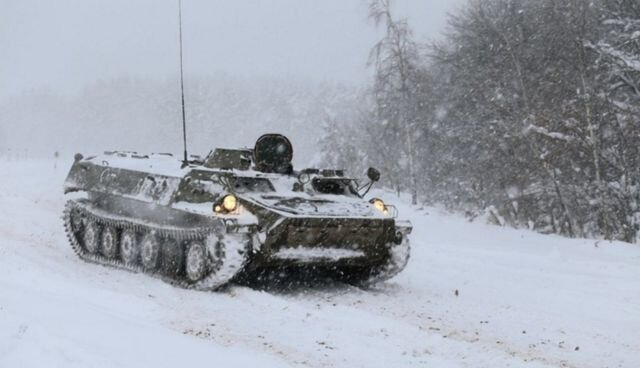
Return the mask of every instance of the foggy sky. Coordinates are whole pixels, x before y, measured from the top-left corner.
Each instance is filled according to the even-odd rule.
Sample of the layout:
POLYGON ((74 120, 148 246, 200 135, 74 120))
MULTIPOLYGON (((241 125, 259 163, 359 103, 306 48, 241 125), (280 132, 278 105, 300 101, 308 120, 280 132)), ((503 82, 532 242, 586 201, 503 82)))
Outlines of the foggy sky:
MULTIPOLYGON (((54 1, 32 0, 1 0, 0 8, 0 98, 17 94, 26 89, 43 88, 60 93, 76 93, 86 84, 123 75, 141 75, 159 78, 176 76, 178 64, 177 0, 66 0, 54 1)), ((245 77, 261 76, 332 81, 353 84, 365 83, 372 72, 365 67, 369 50, 380 34, 366 17, 368 1, 362 0, 253 0, 237 1, 205 0, 183 0, 183 22, 185 69, 187 74, 208 74, 223 73, 245 77)), ((398 15, 408 17, 419 39, 436 38, 445 24, 445 13, 464 0, 398 0, 395 4, 398 15)))

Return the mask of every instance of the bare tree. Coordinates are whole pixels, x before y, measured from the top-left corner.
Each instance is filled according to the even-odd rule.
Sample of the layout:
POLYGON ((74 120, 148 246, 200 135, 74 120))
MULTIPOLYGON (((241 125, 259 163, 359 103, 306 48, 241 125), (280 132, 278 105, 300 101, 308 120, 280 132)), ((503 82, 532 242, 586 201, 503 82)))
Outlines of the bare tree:
POLYGON ((406 174, 408 178, 408 188, 411 194, 413 205, 418 202, 418 179, 416 169, 416 161, 418 154, 416 144, 418 126, 421 122, 418 112, 420 105, 416 98, 419 86, 420 62, 417 44, 413 41, 411 29, 405 19, 395 19, 391 12, 391 0, 375 0, 370 3, 369 16, 377 25, 385 28, 385 36, 376 43, 371 52, 369 61, 375 68, 375 77, 373 91, 376 103, 376 110, 379 120, 384 122, 383 136, 385 141, 398 141, 385 138, 400 132, 402 139, 395 145, 387 147, 398 148, 403 157, 397 157, 396 162, 402 163, 406 159, 406 174))

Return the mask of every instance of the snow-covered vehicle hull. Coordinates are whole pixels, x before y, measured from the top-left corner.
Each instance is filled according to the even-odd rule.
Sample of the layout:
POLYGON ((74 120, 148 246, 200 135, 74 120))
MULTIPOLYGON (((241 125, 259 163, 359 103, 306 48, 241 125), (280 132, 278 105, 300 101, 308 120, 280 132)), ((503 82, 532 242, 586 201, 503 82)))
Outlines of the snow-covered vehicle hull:
POLYGON ((305 170, 295 173, 290 166, 291 147, 286 137, 270 135, 252 150, 215 150, 204 160, 183 165, 168 155, 141 156, 133 153, 113 152, 85 159, 78 154, 65 183, 65 192, 74 197, 68 200, 64 214, 65 226, 71 245, 80 258, 88 261, 156 275, 172 283, 188 288, 215 290, 240 275, 254 275, 268 269, 303 267, 308 270, 317 270, 344 280, 364 283, 389 279, 402 270, 408 262, 410 223, 397 221, 389 214, 386 207, 376 206, 358 195, 352 186, 352 181, 336 170, 305 170), (264 150, 278 144, 287 146, 282 158, 269 162, 277 150, 264 150))

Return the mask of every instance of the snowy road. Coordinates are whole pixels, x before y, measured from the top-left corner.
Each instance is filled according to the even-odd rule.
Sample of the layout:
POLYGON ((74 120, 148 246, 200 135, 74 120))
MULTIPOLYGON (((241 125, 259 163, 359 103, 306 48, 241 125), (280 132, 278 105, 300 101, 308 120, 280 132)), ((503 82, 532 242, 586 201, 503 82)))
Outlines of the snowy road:
POLYGON ((60 164, 56 171, 51 161, 0 162, 0 367, 168 367, 209 364, 213 366, 310 367, 631 367, 640 367, 640 247, 626 244, 567 239, 473 223, 432 209, 415 210, 401 204, 400 212, 414 223, 412 259, 407 269, 399 277, 371 291, 338 285, 264 291, 236 286, 223 293, 206 293, 178 289, 146 276, 87 264, 76 258, 66 240, 60 217, 63 205, 62 184, 67 163, 60 164))

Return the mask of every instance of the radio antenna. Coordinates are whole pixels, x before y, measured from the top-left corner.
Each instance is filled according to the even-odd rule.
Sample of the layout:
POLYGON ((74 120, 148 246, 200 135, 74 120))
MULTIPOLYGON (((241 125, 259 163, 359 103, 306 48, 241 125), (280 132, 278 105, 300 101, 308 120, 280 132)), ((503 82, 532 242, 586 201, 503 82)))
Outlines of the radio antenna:
POLYGON ((184 154, 183 159, 182 167, 186 167, 189 163, 188 161, 187 146, 186 122, 185 107, 184 88, 183 65, 183 57, 182 34, 182 15, 181 6, 182 0, 178 0, 179 10, 179 40, 180 62, 180 76, 181 98, 182 117, 183 137, 184 154))

